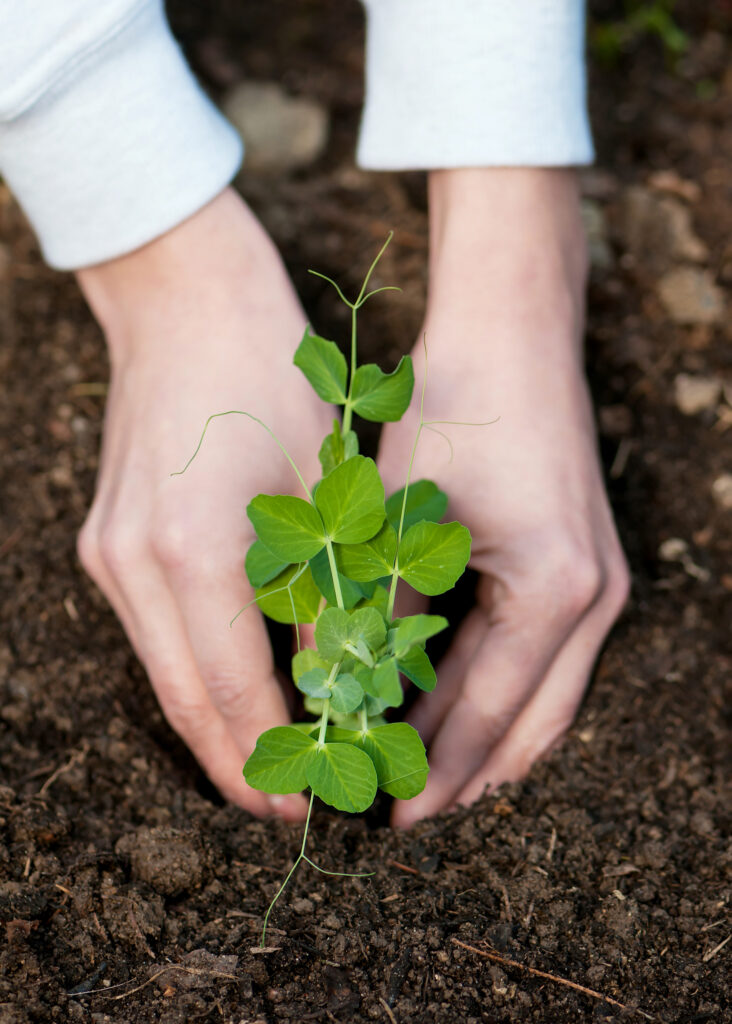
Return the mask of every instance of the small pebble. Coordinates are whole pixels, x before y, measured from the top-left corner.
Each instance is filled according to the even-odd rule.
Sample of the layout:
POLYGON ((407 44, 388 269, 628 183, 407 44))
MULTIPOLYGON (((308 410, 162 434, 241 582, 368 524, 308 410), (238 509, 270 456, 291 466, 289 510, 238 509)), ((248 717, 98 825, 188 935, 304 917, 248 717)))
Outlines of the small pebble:
POLYGON ((716 407, 722 391, 722 381, 716 377, 679 373, 674 380, 674 395, 676 407, 684 414, 691 416, 716 407))

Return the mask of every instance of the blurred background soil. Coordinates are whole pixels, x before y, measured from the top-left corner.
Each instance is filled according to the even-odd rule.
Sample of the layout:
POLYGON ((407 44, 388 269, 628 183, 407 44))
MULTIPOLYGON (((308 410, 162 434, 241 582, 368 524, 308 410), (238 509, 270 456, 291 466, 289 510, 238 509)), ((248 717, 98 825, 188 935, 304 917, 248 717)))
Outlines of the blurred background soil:
MULTIPOLYGON (((592 106, 599 161, 581 176, 592 258, 587 357, 610 493, 635 579, 631 603, 607 645, 583 709, 564 745, 522 783, 402 833, 387 829, 383 810, 366 821, 318 811, 312 854, 327 868, 376 872, 369 880, 330 879, 303 869, 273 916, 272 953, 255 953, 262 916, 298 845, 298 829, 222 806, 162 717, 118 623, 77 562, 74 542, 93 491, 108 369, 101 337, 71 277, 48 270, 11 195, 0 182, 0 887, 0 1024, 57 1021, 132 1024, 202 1021, 569 1022, 650 1019, 678 1024, 731 1021, 730 669, 732 665, 732 349, 729 313, 732 261, 732 4, 646 3, 664 17, 640 22, 619 2, 592 4, 592 106), (569 987, 560 978, 615 1000, 614 1004, 569 987)), ((362 93, 363 14, 355 2, 275 0, 173 0, 170 18, 199 76, 250 138, 250 161, 239 186, 281 248, 313 323, 327 336, 345 338, 346 313, 307 268, 316 267, 353 289, 389 228, 396 232, 378 276, 404 291, 372 302, 363 335, 369 355, 393 364, 418 334, 425 284, 426 228, 424 175, 367 174, 354 168, 353 153, 362 93)))

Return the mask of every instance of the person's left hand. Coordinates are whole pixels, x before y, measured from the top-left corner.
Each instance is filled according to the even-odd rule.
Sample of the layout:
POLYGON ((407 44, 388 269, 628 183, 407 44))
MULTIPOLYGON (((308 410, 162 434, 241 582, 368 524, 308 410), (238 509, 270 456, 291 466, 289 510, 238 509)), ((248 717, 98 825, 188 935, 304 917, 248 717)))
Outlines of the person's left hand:
MULTIPOLYGON (((454 446, 452 462, 445 441, 431 431, 423 431, 412 478, 433 478, 450 496, 448 519, 460 519, 473 535, 471 566, 480 573, 476 607, 467 617, 439 668, 436 692, 420 696, 408 717, 428 745, 431 771, 423 794, 395 805, 394 822, 404 826, 449 806, 476 800, 486 788, 523 776, 533 761, 552 746, 572 722, 599 650, 628 595, 628 574, 603 485, 582 358, 584 247, 574 184, 569 172, 504 170, 484 172, 440 172, 431 179, 432 233, 431 288, 425 328, 429 364, 425 420, 498 421, 489 427, 443 426, 454 446), (455 186, 459 188, 454 204, 444 197, 455 186)), ((419 420, 416 400, 403 420, 384 429, 380 461, 388 492, 401 486, 419 420)), ((421 342, 414 352, 416 381, 421 381, 424 358, 421 342)))

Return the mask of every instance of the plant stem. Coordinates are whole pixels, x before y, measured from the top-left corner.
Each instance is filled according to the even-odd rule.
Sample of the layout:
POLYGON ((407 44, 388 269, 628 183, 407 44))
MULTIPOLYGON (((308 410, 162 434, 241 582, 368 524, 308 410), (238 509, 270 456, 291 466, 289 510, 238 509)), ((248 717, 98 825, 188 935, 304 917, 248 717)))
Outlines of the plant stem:
POLYGON ((266 948, 266 931, 270 915, 275 905, 287 886, 292 876, 301 862, 305 857, 305 851, 315 793, 311 792, 310 801, 305 824, 300 852, 282 884, 271 902, 265 915, 261 937, 260 948, 266 948))
POLYGON ((344 434, 351 429, 352 415, 352 397, 353 383, 357 366, 357 305, 351 305, 351 354, 350 363, 349 386, 344 411, 342 430, 344 434))
MULTIPOLYGON (((329 699, 325 699, 320 720, 319 727, 318 746, 324 745, 327 730, 330 701, 329 699)), ((328 685, 330 685, 337 674, 341 662, 337 662, 331 669, 330 675, 328 679, 328 685)))
POLYGON ((420 399, 419 418, 419 424, 411 452, 405 483, 397 535, 397 548, 389 593, 387 609, 387 616, 390 620, 393 616, 398 578, 398 565, 399 547, 402 539, 408 492, 417 448, 425 424, 424 417, 424 403, 427 379, 427 353, 426 340, 423 338, 425 361, 420 399))
POLYGON ((332 542, 329 538, 326 542, 326 547, 337 604, 340 609, 344 610, 344 603, 340 583, 340 579, 335 560, 332 542))
POLYGON ((297 466, 286 448, 270 428, 259 418, 248 412, 241 410, 228 410, 223 412, 213 414, 208 417, 196 448, 182 470, 171 472, 169 476, 183 475, 196 457, 202 445, 210 423, 215 419, 231 415, 240 415, 246 417, 262 426, 278 445, 293 469, 307 496, 312 503, 312 494, 297 466))

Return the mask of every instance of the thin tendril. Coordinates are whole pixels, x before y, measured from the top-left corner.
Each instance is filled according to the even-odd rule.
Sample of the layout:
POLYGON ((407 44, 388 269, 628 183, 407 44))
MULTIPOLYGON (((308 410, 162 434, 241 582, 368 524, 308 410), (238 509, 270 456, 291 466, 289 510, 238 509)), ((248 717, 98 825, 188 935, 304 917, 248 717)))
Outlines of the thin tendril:
POLYGON ((285 447, 270 428, 259 418, 248 412, 240 410, 230 410, 210 415, 207 419, 195 450, 181 471, 173 471, 170 476, 183 475, 189 467, 199 452, 211 421, 218 418, 230 415, 242 415, 261 425, 273 439, 284 454, 293 469, 307 496, 312 503, 312 495, 293 459, 285 447))
POLYGON ((318 865, 308 857, 304 853, 302 859, 318 871, 326 875, 341 877, 352 877, 356 878, 365 877, 372 877, 376 872, 367 872, 361 873, 334 871, 324 869, 318 865))
POLYGON ((366 275, 357 299, 355 305, 357 307, 363 303, 366 289, 373 272, 393 237, 393 231, 390 231, 384 243, 372 263, 366 275))
POLYGON ((270 904, 264 918, 260 947, 265 949, 266 943, 266 931, 270 915, 276 903, 284 891, 292 876, 302 860, 305 856, 305 849, 309 828, 315 793, 311 791, 311 795, 304 830, 303 839, 300 852, 289 872, 270 904))
POLYGON ((333 286, 344 303, 352 309, 354 304, 348 301, 339 286, 334 280, 324 274, 311 269, 308 272, 313 275, 324 280, 333 286))
POLYGON ((424 421, 423 426, 431 426, 436 424, 449 425, 468 426, 475 427, 492 425, 500 420, 500 416, 499 416, 490 421, 477 422, 467 421, 438 420, 424 421))
POLYGON ((307 568, 308 563, 301 563, 298 569, 288 581, 287 583, 280 587, 254 598, 243 606, 232 619, 229 624, 229 628, 231 628, 236 619, 246 610, 261 599, 283 592, 286 590, 290 592, 290 599, 293 605, 293 617, 296 618, 294 603, 292 599, 291 587, 303 574, 307 568))
POLYGON ((448 445, 450 453, 448 464, 452 463, 454 456, 454 448, 451 440, 447 434, 430 424, 424 424, 425 428, 438 435, 444 439, 448 445))
POLYGON ((359 304, 359 308, 370 298, 375 295, 385 291, 395 291, 402 292, 403 288, 396 286, 382 286, 366 294, 361 300, 359 304))

